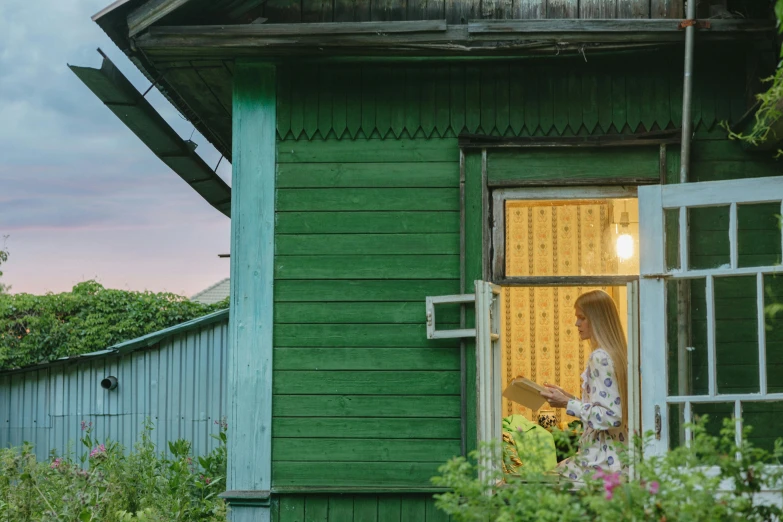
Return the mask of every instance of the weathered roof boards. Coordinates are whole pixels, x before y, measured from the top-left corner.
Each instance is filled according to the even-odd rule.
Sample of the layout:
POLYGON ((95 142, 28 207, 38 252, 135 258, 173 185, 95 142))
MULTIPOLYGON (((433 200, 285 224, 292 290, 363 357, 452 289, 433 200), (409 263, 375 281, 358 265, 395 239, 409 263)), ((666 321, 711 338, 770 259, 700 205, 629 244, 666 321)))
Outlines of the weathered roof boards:
MULTIPOLYGON (((280 1, 125 0, 96 15, 95 20, 233 166, 229 369, 230 499, 235 520, 374 520, 437 521, 446 517, 434 508, 430 479, 445 460, 476 448, 476 360, 472 341, 426 339, 425 297, 473 292, 473 280, 492 280, 492 193, 496 190, 544 190, 554 199, 563 187, 591 186, 634 194, 638 185, 677 182, 682 111, 682 3, 667 1, 366 1, 328 0, 280 1)), ((766 7, 727 2, 719 18, 697 23, 692 119, 695 129, 690 175, 693 181, 774 175, 780 168, 766 156, 754 156, 726 138, 721 122, 738 123, 751 105, 757 82, 775 62, 772 22, 766 7)), ((439 328, 458 327, 466 317, 456 308, 439 311, 439 328)))

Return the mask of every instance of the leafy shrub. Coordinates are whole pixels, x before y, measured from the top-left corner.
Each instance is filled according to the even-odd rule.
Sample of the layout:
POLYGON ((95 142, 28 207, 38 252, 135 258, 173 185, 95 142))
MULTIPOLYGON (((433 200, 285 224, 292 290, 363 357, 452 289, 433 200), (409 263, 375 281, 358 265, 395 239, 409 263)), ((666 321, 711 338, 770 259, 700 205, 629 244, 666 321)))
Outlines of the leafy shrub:
MULTIPOLYGON (((637 474, 637 480, 628 480, 619 474, 598 472, 588 477, 581 486, 551 474, 529 471, 533 466, 521 466, 517 475, 507 475, 486 466, 475 465, 464 458, 456 458, 440 468, 441 476, 433 478, 433 482, 451 491, 436 496, 438 506, 458 522, 506 522, 517 521, 566 522, 586 520, 604 522, 629 521, 651 521, 662 522, 765 521, 782 520, 783 512, 780 507, 760 500, 759 493, 783 489, 783 472, 779 466, 783 445, 779 440, 771 453, 753 446, 745 439, 736 446, 733 421, 728 418, 719 438, 705 433, 706 419, 693 426, 694 438, 690 448, 677 448, 662 456, 652 456, 632 462, 637 474), (486 479, 476 479, 477 467, 486 473, 486 479)), ((481 458, 483 462, 497 452, 497 448, 484 448, 481 455, 473 454, 473 459, 481 458)), ((637 437, 634 443, 636 449, 641 451, 645 442, 637 437)), ((527 462, 537 454, 534 450, 522 459, 527 462)), ((777 502, 782 501, 780 493, 775 493, 777 502)), ((628 454, 622 456, 631 464, 628 454)))
POLYGON ((95 281, 85 281, 74 286, 72 292, 41 295, 21 294, 9 295, 0 293, 0 371, 48 362, 58 358, 101 350, 118 343, 151 333, 228 307, 228 299, 213 305, 204 305, 170 293, 139 292, 107 289, 95 281))
POLYGON ((90 451, 78 460, 69 456, 53 456, 46 462, 37 462, 31 445, 0 450, 0 519, 4 522, 70 521, 89 522, 225 522, 227 505, 217 496, 225 490, 226 456, 226 427, 223 423, 218 438, 220 444, 210 454, 195 461, 190 454, 191 444, 183 439, 169 443, 170 457, 160 454, 151 439, 152 426, 148 423, 133 451, 127 455, 119 444, 108 441, 101 443, 92 437, 91 426, 83 423, 83 435, 81 441, 90 451))
MULTIPOLYGON (((783 138, 783 136, 770 136, 772 125, 783 116, 783 60, 780 60, 774 74, 769 77, 762 79, 763 83, 769 84, 768 89, 764 92, 755 95, 758 105, 754 121, 747 133, 742 132, 736 133, 731 131, 727 123, 722 125, 729 130, 729 138, 738 139, 755 146, 763 143, 769 139, 776 141, 783 138)), ((778 25, 778 33, 783 33, 783 0, 774 0, 774 10, 778 25)), ((783 59, 783 46, 778 52, 779 58, 783 59)), ((783 149, 778 148, 777 157, 783 155, 783 149)))

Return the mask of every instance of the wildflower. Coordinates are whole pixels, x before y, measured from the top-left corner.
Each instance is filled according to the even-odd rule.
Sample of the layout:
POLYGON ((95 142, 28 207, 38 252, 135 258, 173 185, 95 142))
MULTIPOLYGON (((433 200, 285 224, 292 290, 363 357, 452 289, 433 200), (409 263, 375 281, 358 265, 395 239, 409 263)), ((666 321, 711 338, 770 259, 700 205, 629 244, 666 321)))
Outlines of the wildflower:
POLYGON ((657 494, 659 492, 660 486, 658 482, 657 481, 653 481, 649 483, 648 491, 653 495, 657 494))
POLYGON ((62 462, 62 458, 55 458, 51 464, 50 467, 51 469, 55 469, 59 468, 62 462))
POLYGON ((91 451, 90 456, 92 458, 105 454, 106 450, 105 446, 106 445, 102 444, 91 451))
POLYGON ((613 497, 613 490, 620 485, 620 472, 611 473, 607 473, 600 469, 595 472, 594 477, 600 480, 603 480, 603 484, 607 500, 611 500, 613 497))
POLYGON ((84 431, 90 428, 92 428, 92 422, 89 422, 89 423, 83 420, 81 422, 81 430, 84 431))

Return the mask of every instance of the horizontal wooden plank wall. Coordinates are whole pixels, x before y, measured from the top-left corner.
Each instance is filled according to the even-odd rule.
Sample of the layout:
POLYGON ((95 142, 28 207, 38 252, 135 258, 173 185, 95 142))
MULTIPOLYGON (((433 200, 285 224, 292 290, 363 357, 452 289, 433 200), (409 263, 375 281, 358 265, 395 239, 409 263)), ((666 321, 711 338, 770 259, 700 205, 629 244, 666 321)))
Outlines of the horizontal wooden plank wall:
POLYGON ((393 2, 386 0, 374 0, 363 2, 351 2, 347 0, 307 0, 300 3, 287 0, 269 0, 265 5, 263 16, 269 18, 271 23, 313 22, 327 22, 433 20, 445 19, 450 23, 465 23, 469 20, 484 19, 585 18, 679 18, 684 15, 682 0, 583 0, 544 0, 540 2, 532 2, 528 0, 412 0, 393 2))
MULTIPOLYGON (((358 138, 449 137, 463 132, 499 136, 553 136, 643 132, 680 126, 682 81, 681 58, 666 63, 653 58, 621 62, 598 58, 582 61, 491 63, 479 65, 449 64, 393 65, 333 65, 279 68, 278 137, 288 139, 358 138)), ((727 67, 719 67, 702 60, 695 74, 693 117, 697 127, 710 130, 722 121, 736 121, 746 110, 744 76, 727 67)))
POLYGON ((418 494, 394 495, 288 495, 272 500, 272 522, 442 522, 448 522, 452 519, 446 514, 435 507, 435 501, 431 496, 418 494))
MULTIPOLYGON (((453 340, 427 341, 424 304, 426 295, 459 294, 459 154, 456 138, 421 140, 286 140, 278 143, 275 279, 275 333, 273 423, 273 488, 429 488, 439 465, 460 452, 460 345, 453 340)), ((459 323, 457 309, 445 309, 440 318, 446 327, 459 323)), ((304 498, 290 501, 301 507, 304 498)))
POLYGON ((566 181, 571 184, 582 183, 594 183, 603 180, 610 182, 622 179, 644 180, 648 182, 660 180, 660 151, 657 145, 638 148, 634 147, 600 148, 562 148, 554 149, 546 148, 489 150, 487 156, 487 178, 489 186, 510 186, 516 183, 556 184, 566 181))

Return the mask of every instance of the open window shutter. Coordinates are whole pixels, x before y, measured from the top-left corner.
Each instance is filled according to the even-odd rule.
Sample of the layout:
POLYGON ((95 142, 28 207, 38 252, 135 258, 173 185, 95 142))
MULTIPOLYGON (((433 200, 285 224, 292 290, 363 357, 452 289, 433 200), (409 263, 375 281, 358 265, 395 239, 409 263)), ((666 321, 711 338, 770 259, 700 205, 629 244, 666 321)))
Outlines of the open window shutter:
POLYGON ((479 444, 494 441, 501 442, 501 357, 499 343, 500 321, 500 287, 480 280, 475 282, 475 294, 426 297, 427 333, 429 339, 456 338, 476 338, 477 394, 477 436, 479 444), (447 303, 474 303, 476 329, 437 330, 436 305, 447 303))

